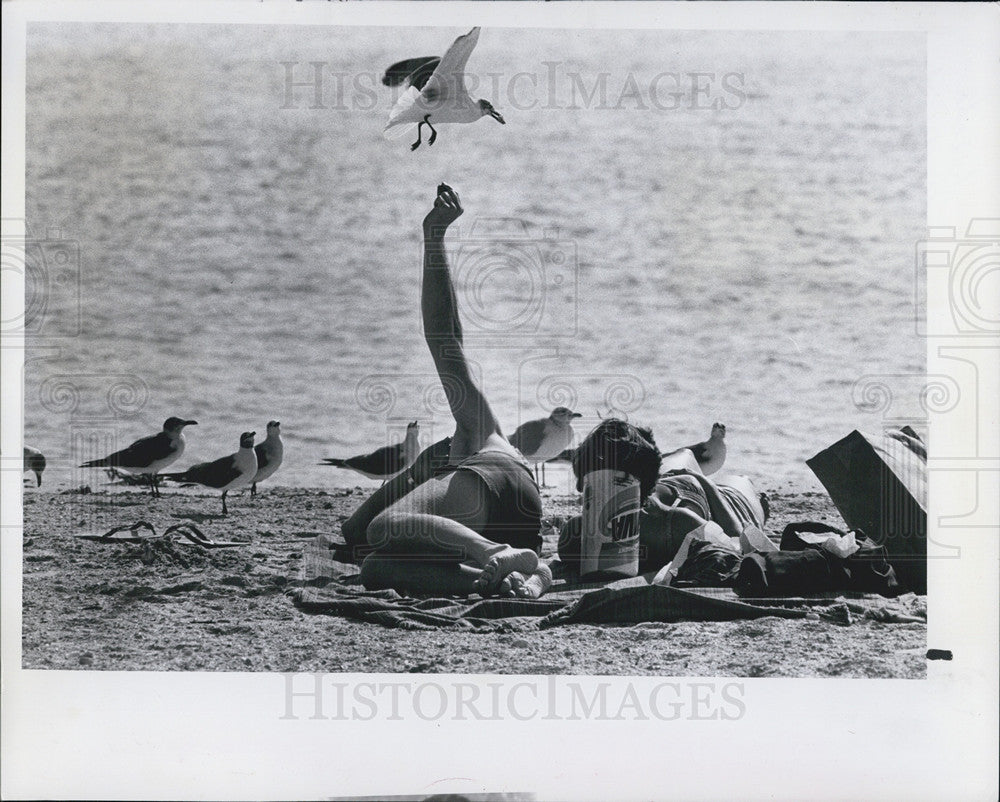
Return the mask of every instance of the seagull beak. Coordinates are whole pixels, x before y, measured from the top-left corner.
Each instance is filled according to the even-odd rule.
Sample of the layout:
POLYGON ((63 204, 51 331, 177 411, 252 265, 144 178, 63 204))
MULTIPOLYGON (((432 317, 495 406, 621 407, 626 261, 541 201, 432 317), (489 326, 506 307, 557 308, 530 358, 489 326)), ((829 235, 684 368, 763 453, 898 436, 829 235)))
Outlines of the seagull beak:
POLYGON ((192 425, 197 425, 197 421, 193 420, 188 420, 183 422, 185 426, 192 425))
POLYGON ((574 413, 570 416, 573 418, 578 418, 582 417, 582 413, 574 413))
POLYGON ((492 117, 496 120, 501 124, 506 125, 505 121, 502 115, 495 109, 490 109, 489 113, 491 117, 492 117))

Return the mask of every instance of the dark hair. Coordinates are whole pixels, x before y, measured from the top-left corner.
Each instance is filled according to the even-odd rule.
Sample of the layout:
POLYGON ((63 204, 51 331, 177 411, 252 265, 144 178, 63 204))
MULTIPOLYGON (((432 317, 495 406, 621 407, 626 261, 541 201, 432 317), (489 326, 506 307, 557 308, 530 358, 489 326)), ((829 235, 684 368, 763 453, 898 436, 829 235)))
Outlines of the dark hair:
POLYGON ((573 470, 577 480, 577 490, 582 492, 584 476, 595 470, 619 470, 630 474, 640 482, 641 499, 645 500, 653 490, 657 482, 662 457, 649 428, 636 426, 618 418, 607 418, 591 431, 574 453, 572 461, 573 470))

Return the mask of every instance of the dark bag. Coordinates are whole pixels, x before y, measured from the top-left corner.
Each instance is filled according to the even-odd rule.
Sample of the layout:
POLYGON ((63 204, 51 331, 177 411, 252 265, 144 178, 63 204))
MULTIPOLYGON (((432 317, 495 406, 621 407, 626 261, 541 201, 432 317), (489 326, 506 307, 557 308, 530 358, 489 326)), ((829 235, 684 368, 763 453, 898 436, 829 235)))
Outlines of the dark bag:
POLYGON ((849 435, 813 457, 807 463, 827 491, 846 522, 853 530, 861 530, 877 545, 884 546, 888 561, 903 584, 915 593, 926 593, 927 529, 926 501, 927 495, 927 461, 914 446, 912 434, 902 438, 895 432, 877 438, 854 430, 849 435))
POLYGON ((798 551, 754 552, 743 557, 735 583, 735 590, 738 595, 748 597, 759 597, 789 595, 805 595, 835 590, 846 586, 849 578, 840 560, 813 547, 798 551))
MULTIPOLYGON (((865 536, 863 532, 855 531, 855 541, 859 548, 855 553, 840 561, 848 576, 847 584, 842 588, 859 592, 878 593, 885 596, 894 596, 903 592, 894 570, 887 560, 886 549, 865 536)), ((808 549, 819 550, 818 546, 802 539, 799 533, 828 534, 839 537, 846 537, 848 533, 838 528, 825 523, 808 521, 789 524, 783 531, 780 543, 781 550, 788 551, 808 549)), ((826 554, 831 559, 839 559, 832 555, 826 554)))
POLYGON ((741 559, 740 555, 729 549, 725 549, 710 542, 694 540, 691 544, 686 558, 680 567, 673 585, 679 587, 719 587, 732 585, 737 575, 741 559))

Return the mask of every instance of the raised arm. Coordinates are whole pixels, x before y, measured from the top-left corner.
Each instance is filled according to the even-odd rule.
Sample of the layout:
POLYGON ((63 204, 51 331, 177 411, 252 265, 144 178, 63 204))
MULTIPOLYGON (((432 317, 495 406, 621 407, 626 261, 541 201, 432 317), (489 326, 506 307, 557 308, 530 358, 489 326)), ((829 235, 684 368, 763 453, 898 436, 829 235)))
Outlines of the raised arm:
POLYGON ((456 439, 461 451, 472 453, 479 450, 491 434, 500 432, 500 427, 486 399, 472 378, 463 348, 457 300, 448 265, 444 239, 446 230, 463 212, 457 193, 445 184, 441 184, 433 207, 424 220, 424 251, 421 305, 425 337, 457 425, 456 439))

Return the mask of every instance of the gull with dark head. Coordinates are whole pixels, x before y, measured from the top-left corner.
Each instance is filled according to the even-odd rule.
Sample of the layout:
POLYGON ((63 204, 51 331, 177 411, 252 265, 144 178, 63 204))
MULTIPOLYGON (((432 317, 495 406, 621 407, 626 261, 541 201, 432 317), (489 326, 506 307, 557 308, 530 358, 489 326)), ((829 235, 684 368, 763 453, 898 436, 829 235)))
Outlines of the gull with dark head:
POLYGON ((42 473, 45 469, 46 465, 46 460, 41 451, 29 446, 23 445, 23 472, 30 471, 35 474, 37 481, 37 486, 40 487, 42 480, 42 473))
POLYGON ((157 434, 141 438, 126 448, 113 453, 103 458, 89 461, 80 465, 81 468, 100 467, 120 469, 129 473, 148 476, 151 492, 155 496, 159 495, 155 475, 178 459, 183 453, 185 446, 183 430, 186 426, 198 424, 193 420, 185 420, 175 417, 170 417, 164 422, 162 431, 157 434))
POLYGON ((502 115, 485 99, 472 99, 465 85, 464 74, 467 61, 478 40, 480 28, 475 26, 469 33, 457 38, 443 57, 423 57, 406 59, 389 67, 382 79, 383 84, 390 86, 405 85, 405 90, 396 102, 384 131, 386 136, 393 138, 404 134, 417 125, 417 140, 410 148, 414 150, 421 144, 422 128, 426 124, 431 134, 426 144, 433 145, 437 137, 434 125, 449 123, 471 123, 488 115, 502 124, 506 124, 502 115), (399 125, 398 131, 388 132, 399 125))
POLYGON ((228 514, 226 500, 227 492, 251 484, 257 472, 257 458, 254 449, 255 432, 243 432, 240 437, 240 447, 237 452, 210 462, 196 464, 182 472, 162 474, 164 478, 187 484, 198 484, 222 491, 223 516, 228 514))
POLYGON ((380 448, 370 453, 342 459, 336 458, 326 458, 319 464, 352 470, 369 478, 387 480, 411 466, 419 455, 419 425, 417 420, 408 424, 405 438, 402 442, 380 448))

